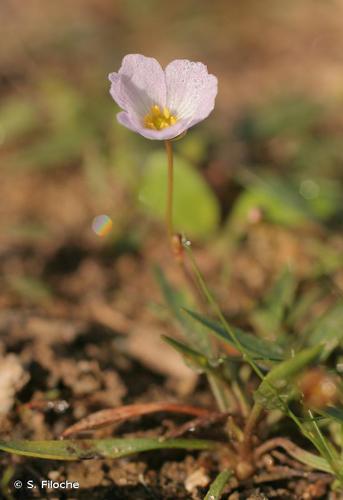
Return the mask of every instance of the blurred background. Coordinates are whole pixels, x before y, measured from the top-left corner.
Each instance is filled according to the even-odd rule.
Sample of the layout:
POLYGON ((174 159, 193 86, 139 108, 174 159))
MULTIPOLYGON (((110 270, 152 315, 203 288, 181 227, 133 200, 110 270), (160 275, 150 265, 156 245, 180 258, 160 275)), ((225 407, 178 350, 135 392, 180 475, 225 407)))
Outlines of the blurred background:
POLYGON ((343 114, 343 67, 342 0, 307 0, 271 1, 190 0, 167 2, 156 0, 61 0, 52 3, 41 0, 0 0, 1 49, 0 54, 0 159, 1 163, 0 280, 1 331, 20 333, 22 326, 38 335, 51 333, 51 324, 42 318, 59 318, 69 322, 83 321, 121 333, 138 332, 128 350, 141 361, 155 364, 156 370, 167 371, 165 358, 160 364, 151 347, 166 326, 149 302, 160 295, 150 268, 158 261, 178 284, 182 281, 168 255, 163 225, 165 174, 164 144, 142 138, 116 124, 117 107, 109 95, 108 73, 118 70, 124 54, 140 53, 157 58, 164 65, 178 57, 204 62, 220 81, 216 107, 212 115, 176 144, 176 187, 175 226, 192 239, 199 264, 214 288, 226 313, 241 317, 257 305, 285 265, 292 265, 298 280, 328 277, 338 290, 342 286, 343 114), (113 228, 104 238, 92 231, 93 218, 104 213, 113 221, 113 228))

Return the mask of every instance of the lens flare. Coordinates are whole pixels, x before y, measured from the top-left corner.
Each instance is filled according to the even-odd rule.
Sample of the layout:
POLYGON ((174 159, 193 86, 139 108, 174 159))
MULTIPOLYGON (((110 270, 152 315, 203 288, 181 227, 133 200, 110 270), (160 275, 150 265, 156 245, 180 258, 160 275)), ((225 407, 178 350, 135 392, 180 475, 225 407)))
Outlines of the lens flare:
POLYGON ((93 231, 99 236, 102 237, 106 236, 111 230, 113 226, 113 223, 111 219, 108 215, 103 214, 98 216, 97 216, 93 219, 92 226, 93 231))

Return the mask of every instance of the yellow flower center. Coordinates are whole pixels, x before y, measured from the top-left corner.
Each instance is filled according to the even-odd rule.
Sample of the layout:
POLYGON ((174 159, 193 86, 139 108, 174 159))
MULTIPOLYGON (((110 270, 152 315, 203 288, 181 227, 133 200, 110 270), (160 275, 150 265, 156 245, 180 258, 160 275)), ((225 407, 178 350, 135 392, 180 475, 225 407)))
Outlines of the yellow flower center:
POLYGON ((161 130, 165 128, 169 127, 173 125, 177 122, 177 118, 171 114, 170 110, 166 106, 162 109, 156 104, 151 107, 150 112, 145 115, 144 120, 144 126, 147 128, 157 130, 161 130))

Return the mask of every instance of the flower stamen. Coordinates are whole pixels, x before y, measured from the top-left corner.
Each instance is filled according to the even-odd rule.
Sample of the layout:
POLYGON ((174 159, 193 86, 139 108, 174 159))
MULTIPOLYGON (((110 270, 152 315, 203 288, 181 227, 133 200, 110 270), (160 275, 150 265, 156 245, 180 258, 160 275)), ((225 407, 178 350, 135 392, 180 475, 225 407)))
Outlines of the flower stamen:
POLYGON ((151 107, 150 112, 145 115, 144 120, 144 127, 155 130, 161 130, 169 127, 173 125, 177 122, 177 118, 171 114, 170 110, 166 107, 161 108, 156 104, 151 107))

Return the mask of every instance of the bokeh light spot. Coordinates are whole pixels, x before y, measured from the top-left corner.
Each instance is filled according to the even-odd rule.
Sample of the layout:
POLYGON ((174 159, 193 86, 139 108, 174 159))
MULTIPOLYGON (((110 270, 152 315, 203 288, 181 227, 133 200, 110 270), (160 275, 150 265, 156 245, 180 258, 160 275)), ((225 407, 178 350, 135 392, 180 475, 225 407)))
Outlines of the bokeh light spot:
POLYGON ((104 214, 96 216, 93 220, 92 225, 93 232, 94 231, 98 236, 102 237, 106 236, 111 230, 113 226, 113 222, 111 218, 107 215, 104 214))

